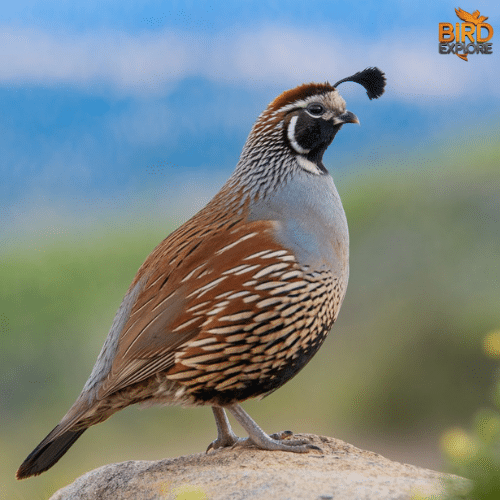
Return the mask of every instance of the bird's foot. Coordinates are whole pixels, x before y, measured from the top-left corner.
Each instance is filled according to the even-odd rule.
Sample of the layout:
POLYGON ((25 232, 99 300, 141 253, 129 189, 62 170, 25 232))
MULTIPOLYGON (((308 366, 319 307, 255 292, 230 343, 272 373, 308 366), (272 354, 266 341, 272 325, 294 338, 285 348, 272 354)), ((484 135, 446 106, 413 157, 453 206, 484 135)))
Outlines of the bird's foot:
POLYGON ((277 433, 270 434, 269 437, 274 440, 280 441, 286 439, 286 443, 285 444, 292 446, 302 445, 309 444, 308 440, 302 439, 287 439, 294 435, 293 431, 287 430, 286 431, 282 431, 277 433))
POLYGON ((306 453, 310 451, 321 451, 320 447, 310 444, 307 440, 295 439, 290 439, 293 435, 292 431, 283 431, 269 435, 264 432, 239 405, 235 404, 227 407, 236 419, 249 434, 249 438, 240 438, 234 434, 228 420, 223 408, 214 406, 212 408, 216 421, 218 432, 218 437, 208 447, 206 451, 208 453, 211 449, 215 450, 220 448, 235 447, 250 447, 265 450, 275 450, 299 453, 306 453))
MULTIPOLYGON (((213 441, 209 446, 207 450, 220 448, 223 447, 256 447, 256 444, 249 438, 241 438, 232 433, 231 439, 228 435, 224 436, 224 439, 219 438, 213 441)), ((287 430, 272 434, 269 437, 274 440, 280 440, 285 439, 293 435, 292 431, 287 430)), ((288 444, 303 444, 303 442, 301 441, 296 440, 288 444)))
POLYGON ((296 446, 309 445, 311 450, 317 450, 322 451, 319 447, 310 444, 308 440, 304 439, 287 439, 294 435, 292 431, 286 430, 288 431, 283 431, 269 435, 271 439, 280 441, 286 439, 286 445, 292 446, 296 446))
POLYGON ((285 430, 287 431, 282 431, 268 435, 270 437, 275 440, 282 440, 287 438, 293 436, 293 432, 289 430, 285 430))
POLYGON ((298 453, 306 453, 310 451, 323 451, 318 447, 311 444, 306 440, 300 439, 287 439, 294 434, 290 431, 284 431, 268 435, 267 434, 256 436, 251 436, 245 439, 239 439, 232 447, 249 447, 272 451, 276 450, 281 451, 286 451, 298 453))
POLYGON ((222 448, 235 448, 239 447, 246 448, 255 448, 267 450, 273 450, 290 451, 300 453, 305 453, 313 450, 318 451, 322 450, 316 446, 311 444, 306 440, 296 439, 287 439, 293 436, 293 432, 288 430, 268 435, 255 441, 251 437, 245 438, 241 438, 232 433, 226 433, 210 443, 206 451, 214 450, 222 448))
POLYGON ((249 446, 251 445, 264 450, 276 450, 293 452, 298 453, 306 453, 313 450, 318 451, 322 450, 318 447, 311 444, 306 440, 290 440, 286 439, 294 434, 290 431, 283 431, 270 436, 265 433, 238 404, 234 404, 227 407, 239 423, 249 434, 249 438, 235 443, 235 446, 249 446))
POLYGON ((233 432, 223 408, 215 406, 212 408, 216 422, 218 433, 217 439, 211 442, 206 451, 207 454, 211 449, 215 450, 221 448, 231 447, 243 440, 240 438, 233 432))
POLYGON ((210 443, 206 451, 207 454, 211 449, 215 450, 221 448, 231 447, 236 445, 245 440, 241 438, 232 433, 227 433, 223 435, 219 435, 219 437, 215 440, 210 443))

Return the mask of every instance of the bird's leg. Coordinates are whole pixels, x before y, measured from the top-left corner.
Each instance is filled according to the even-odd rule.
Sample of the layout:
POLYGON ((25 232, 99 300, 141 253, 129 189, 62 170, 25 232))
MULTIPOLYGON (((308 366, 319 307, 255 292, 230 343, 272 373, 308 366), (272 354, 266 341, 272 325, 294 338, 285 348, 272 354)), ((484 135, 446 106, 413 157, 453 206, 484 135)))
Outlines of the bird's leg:
POLYGON ((217 439, 212 442, 206 450, 207 454, 210 449, 215 449, 232 446, 238 442, 241 438, 235 435, 230 425, 229 421, 223 408, 216 406, 212 407, 216 423, 218 435, 217 439))
MULTIPOLYGON (((211 449, 215 449, 234 446, 234 445, 243 446, 259 446, 250 438, 240 438, 234 434, 226 414, 223 408, 214 405, 212 408, 217 426, 218 436, 208 447, 206 451, 208 453, 211 449)), ((292 431, 282 431, 268 436, 268 438, 277 441, 284 439, 293 435, 292 431)), ((292 445, 301 445, 306 443, 306 441, 293 440, 295 441, 287 441, 287 444, 292 445)), ((239 407, 240 409, 257 428, 259 428, 262 433, 265 434, 251 418, 239 407)))
POLYGON ((234 404, 226 407, 231 413, 242 427, 246 430, 249 435, 249 439, 236 442, 243 445, 252 444, 260 449, 269 450, 275 450, 288 451, 300 453, 304 453, 313 450, 317 450, 322 451, 317 446, 310 444, 304 440, 292 440, 282 441, 280 440, 292 433, 288 430, 271 436, 267 435, 249 415, 243 409, 239 404, 234 404))

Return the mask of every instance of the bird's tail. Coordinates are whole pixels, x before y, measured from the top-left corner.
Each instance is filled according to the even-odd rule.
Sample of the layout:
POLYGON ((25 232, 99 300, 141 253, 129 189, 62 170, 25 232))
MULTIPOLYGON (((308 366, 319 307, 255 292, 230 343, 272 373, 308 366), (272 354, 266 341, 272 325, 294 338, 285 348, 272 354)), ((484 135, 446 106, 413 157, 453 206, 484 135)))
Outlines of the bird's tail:
POLYGON ((17 479, 22 479, 42 473, 52 467, 67 451, 86 429, 74 430, 67 430, 60 433, 60 423, 47 436, 29 455, 21 465, 17 471, 16 475, 17 479))

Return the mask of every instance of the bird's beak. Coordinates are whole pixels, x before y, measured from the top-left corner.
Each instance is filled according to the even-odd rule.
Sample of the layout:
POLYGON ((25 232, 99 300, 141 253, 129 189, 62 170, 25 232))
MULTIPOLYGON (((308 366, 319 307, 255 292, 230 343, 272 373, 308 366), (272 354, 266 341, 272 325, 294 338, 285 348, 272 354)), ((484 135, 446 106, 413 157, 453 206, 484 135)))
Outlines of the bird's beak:
POLYGON ((333 123, 334 121, 334 125, 338 125, 348 123, 355 123, 360 124, 360 122, 357 116, 353 113, 349 111, 345 111, 344 113, 334 118, 333 123))

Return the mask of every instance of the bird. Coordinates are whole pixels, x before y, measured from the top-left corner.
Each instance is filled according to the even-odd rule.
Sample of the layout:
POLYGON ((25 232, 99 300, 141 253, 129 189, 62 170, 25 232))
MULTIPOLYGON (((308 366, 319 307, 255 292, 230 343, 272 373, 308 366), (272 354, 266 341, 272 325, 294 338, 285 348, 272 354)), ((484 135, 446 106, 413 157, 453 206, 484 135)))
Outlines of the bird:
POLYGON ((336 87, 343 82, 356 82, 364 87, 370 100, 384 94, 386 76, 379 68, 370 67, 336 83, 308 83, 284 92, 272 101, 260 115, 251 130, 233 174, 205 207, 163 240, 152 252, 139 269, 120 306, 92 371, 79 396, 60 422, 25 459, 16 474, 18 480, 37 475, 51 468, 89 427, 105 420, 117 411, 135 403, 190 406, 207 405, 212 407, 218 435, 206 451, 235 446, 303 453, 319 448, 304 440, 292 439, 293 433, 285 431, 267 435, 239 404, 250 398, 261 398, 275 391, 299 372, 316 353, 337 318, 346 290, 349 272, 349 240, 346 216, 334 181, 322 161, 324 153, 344 123, 360 123, 355 114, 349 111, 336 87), (239 438, 232 430, 226 411, 230 413, 248 434, 248 438, 239 438))
POLYGON ((479 11, 477 10, 475 11, 471 14, 466 11, 465 11, 460 8, 455 8, 456 15, 463 21, 466 22, 472 23, 476 25, 480 24, 487 20, 489 18, 486 16, 481 16, 479 11))

